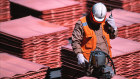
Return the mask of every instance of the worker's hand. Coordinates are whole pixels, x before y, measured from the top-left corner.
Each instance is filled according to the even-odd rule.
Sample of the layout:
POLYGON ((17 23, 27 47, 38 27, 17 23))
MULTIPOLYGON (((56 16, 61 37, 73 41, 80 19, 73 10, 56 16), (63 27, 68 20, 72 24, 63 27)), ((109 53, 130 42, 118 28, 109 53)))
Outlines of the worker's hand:
POLYGON ((78 60, 78 64, 83 65, 85 65, 85 61, 88 62, 85 58, 82 53, 78 53, 77 56, 78 60))
POLYGON ((107 23, 116 31, 117 29, 117 25, 116 27, 115 22, 112 16, 110 16, 110 17, 106 19, 107 23))

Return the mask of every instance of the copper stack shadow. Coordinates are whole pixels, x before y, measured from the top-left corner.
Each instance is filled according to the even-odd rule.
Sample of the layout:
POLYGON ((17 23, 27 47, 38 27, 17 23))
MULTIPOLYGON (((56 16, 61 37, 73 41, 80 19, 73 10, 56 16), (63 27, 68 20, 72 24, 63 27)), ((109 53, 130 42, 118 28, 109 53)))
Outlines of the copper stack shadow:
POLYGON ((89 10, 92 6, 92 5, 96 3, 101 2, 105 4, 108 10, 109 12, 109 10, 118 8, 119 9, 123 9, 128 11, 132 11, 135 12, 140 13, 140 8, 139 7, 140 1, 138 0, 116 0, 118 1, 114 0, 108 0, 110 1, 106 0, 87 0, 87 9, 89 10))
POLYGON ((16 18, 23 17, 29 15, 31 15, 42 19, 46 21, 60 25, 67 27, 69 27, 69 31, 68 32, 70 36, 68 37, 70 37, 73 30, 74 26, 76 22, 82 15, 82 8, 79 2, 70 0, 29 0, 31 1, 27 0, 10 0, 11 4, 11 10, 13 19, 16 18))
MULTIPOLYGON (((116 25, 118 28, 118 36, 124 38, 132 40, 139 42, 140 42, 140 14, 135 12, 132 12, 120 9, 115 9, 113 10, 112 11, 113 17, 115 20, 116 25)), ((107 17, 112 13, 108 12, 107 15, 107 17)))
POLYGON ((60 48, 63 44, 64 45, 68 44, 68 41, 66 40, 68 36, 66 32, 69 30, 67 27, 59 26, 55 24, 50 23, 34 17, 32 16, 27 16, 22 18, 21 18, 5 22, 2 22, 0 25, 1 26, 0 29, 1 39, 0 43, 2 46, 0 49, 7 52, 30 61, 48 66, 51 68, 54 68, 61 67, 60 55, 60 48))
POLYGON ((10 4, 9 0, 0 0, 0 22, 2 22, 10 20, 11 16, 10 15, 10 4))
POLYGON ((76 63, 78 62, 76 55, 77 56, 72 50, 71 46, 69 45, 65 45, 67 46, 63 46, 61 49, 61 54, 62 68, 61 72, 62 76, 62 79, 72 79, 79 78, 85 75, 84 72, 84 68, 76 63))
MULTIPOLYGON (((140 43, 135 41, 130 40, 118 37, 116 39, 112 40, 111 39, 112 53, 112 58, 115 65, 116 71, 116 75, 119 75, 123 77, 130 78, 130 79, 133 78, 140 78, 140 73, 139 73, 140 68, 139 63, 140 65, 140 56, 139 58, 140 52, 140 43)), ((65 45, 67 46, 63 46, 61 50, 62 54, 61 56, 62 64, 62 78, 67 79, 73 79, 71 78, 76 77, 78 78, 84 76, 84 71, 82 67, 78 65, 77 64, 77 60, 76 55, 72 50, 72 49, 71 45, 65 45), (77 73, 78 71, 78 75, 77 73)))
POLYGON ((1 76, 0 74, 0 79, 40 79, 49 78, 49 72, 48 74, 49 70, 49 67, 35 63, 34 63, 30 61, 28 61, 24 59, 19 58, 4 52, 0 52, 0 64, 1 62, 0 69, 1 73, 0 71, 1 76))

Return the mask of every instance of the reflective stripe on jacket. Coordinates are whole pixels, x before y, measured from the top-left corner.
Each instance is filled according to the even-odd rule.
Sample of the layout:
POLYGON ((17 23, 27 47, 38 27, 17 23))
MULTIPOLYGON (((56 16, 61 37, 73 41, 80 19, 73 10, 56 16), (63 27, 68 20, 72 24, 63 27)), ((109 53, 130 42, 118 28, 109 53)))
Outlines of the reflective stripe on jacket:
MULTIPOLYGON (((84 57, 88 60, 89 60, 90 54, 90 52, 95 50, 96 46, 97 39, 95 34, 94 30, 93 30, 90 28, 89 27, 86 20, 86 17, 82 17, 81 19, 80 17, 80 22, 81 20, 82 24, 85 34, 84 34, 82 42, 81 47, 84 57)), ((107 34, 104 30, 104 24, 106 23, 103 23, 101 24, 104 38, 105 42, 106 40, 106 44, 107 46, 109 51, 109 55, 112 57, 111 48, 110 43, 110 39, 109 34, 107 34)))

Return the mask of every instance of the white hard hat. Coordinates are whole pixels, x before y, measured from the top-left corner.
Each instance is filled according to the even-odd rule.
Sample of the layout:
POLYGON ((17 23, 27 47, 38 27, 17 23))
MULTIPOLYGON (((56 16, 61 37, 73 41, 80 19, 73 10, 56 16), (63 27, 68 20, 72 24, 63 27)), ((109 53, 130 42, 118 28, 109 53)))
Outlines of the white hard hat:
POLYGON ((97 4, 93 5, 92 10, 93 16, 95 20, 99 22, 104 21, 107 11, 106 6, 102 3, 95 3, 97 4))

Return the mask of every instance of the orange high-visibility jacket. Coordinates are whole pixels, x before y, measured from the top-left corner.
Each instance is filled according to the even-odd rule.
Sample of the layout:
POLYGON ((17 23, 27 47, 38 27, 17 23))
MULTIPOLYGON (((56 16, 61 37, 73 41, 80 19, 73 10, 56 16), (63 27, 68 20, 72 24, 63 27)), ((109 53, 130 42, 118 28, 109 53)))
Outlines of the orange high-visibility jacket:
MULTIPOLYGON (((86 20, 86 17, 81 17, 83 18, 80 18, 81 23, 82 21, 83 28, 85 33, 82 41, 81 48, 83 52, 84 57, 89 61, 90 53, 90 52, 95 50, 96 46, 96 42, 97 40, 94 30, 93 30, 90 28, 89 27, 86 20)), ((104 24, 106 23, 102 23, 101 26, 102 26, 103 36, 106 38, 103 40, 107 41, 106 44, 108 48, 110 57, 112 57, 111 48, 110 43, 110 39, 109 34, 107 34, 104 30, 104 24)))

